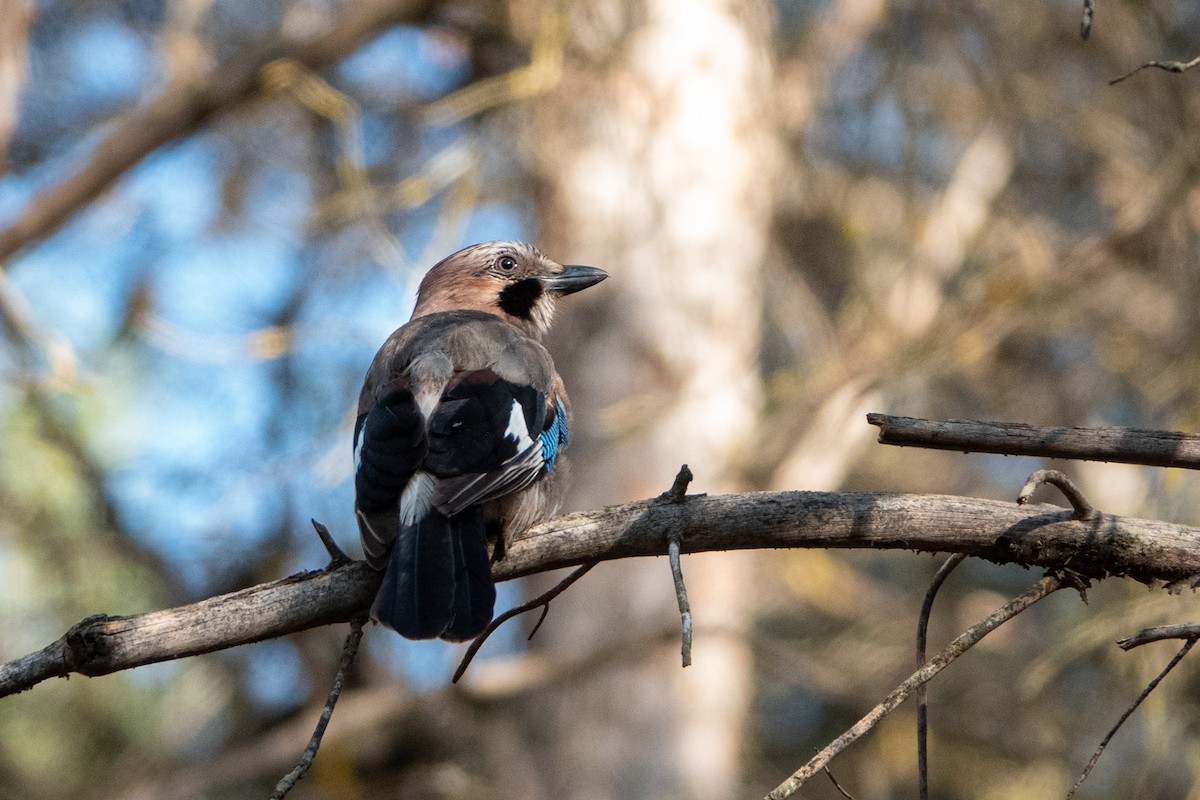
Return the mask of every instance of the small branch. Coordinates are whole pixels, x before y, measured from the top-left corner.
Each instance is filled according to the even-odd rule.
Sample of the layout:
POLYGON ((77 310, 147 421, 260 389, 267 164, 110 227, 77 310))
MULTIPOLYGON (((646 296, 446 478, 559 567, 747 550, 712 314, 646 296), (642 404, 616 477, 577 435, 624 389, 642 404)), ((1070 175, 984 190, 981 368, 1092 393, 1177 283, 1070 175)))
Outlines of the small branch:
POLYGON ((1116 427, 1037 427, 1020 423, 950 420, 938 421, 870 413, 866 421, 880 428, 878 442, 885 444, 910 446, 966 452, 982 452, 1050 458, 1103 461, 1200 470, 1200 434, 1116 427))
POLYGON ((692 646, 693 626, 692 615, 682 572, 680 555, 682 536, 681 531, 675 530, 669 535, 668 550, 669 562, 673 577, 678 606, 681 618, 682 633, 681 650, 682 667, 686 668, 692 664, 691 651, 692 646))
POLYGON ((846 800, 856 800, 837 780, 827 765, 823 769, 824 773, 828 776, 834 787, 846 800))
POLYGON ((854 725, 824 748, 805 765, 767 795, 767 800, 782 800, 793 796, 807 780, 819 771, 835 756, 871 729, 922 685, 972 647, 990 632, 1046 596, 1063 587, 1063 580, 1048 574, 1028 590, 1013 599, 959 636, 930 661, 914 673, 894 690, 880 703, 854 725))
MULTIPOLYGON (((690 666, 692 662, 691 654, 693 631, 693 622, 681 565, 682 525, 671 529, 668 535, 668 559, 673 578, 682 627, 681 658, 683 668, 690 666)), ((685 463, 678 472, 671 488, 657 499, 661 502, 679 505, 686 501, 686 490, 694 476, 685 463)))
POLYGON ((552 588, 535 598, 509 610, 494 618, 484 631, 471 642, 451 680, 452 683, 458 683, 482 645, 498 627, 508 620, 539 606, 543 608, 543 613, 529 634, 530 640, 537 631, 548 612, 550 602, 595 566, 598 562, 593 561, 579 567, 552 588))
POLYGON ((1072 518, 1078 520, 1085 520, 1090 518, 1095 514, 1095 510, 1087 500, 1080 489, 1063 473, 1057 470, 1042 469, 1032 473, 1020 492, 1016 501, 1018 505, 1026 505, 1038 487, 1044 484, 1050 484, 1060 489, 1071 504, 1074 510, 1072 518))
POLYGON ((282 800, 308 770, 316 756, 326 729, 343 688, 346 676, 355 659, 362 636, 365 617, 361 617, 351 621, 351 629, 345 641, 337 672, 325 705, 308 744, 300 760, 292 770, 280 780, 270 796, 270 800, 282 800))
POLYGON ((1094 13, 1094 0, 1083 0, 1083 12, 1080 27, 1080 35, 1082 40, 1086 41, 1089 37, 1092 28, 1094 13))
POLYGON ((686 491, 688 486, 694 477, 687 464, 683 464, 676 476, 670 489, 658 496, 657 501, 661 503, 678 504, 682 504, 686 499, 686 491))
POLYGON ((1174 73, 1182 73, 1191 69, 1200 64, 1200 56, 1197 57, 1188 62, 1174 61, 1149 61, 1139 66, 1120 76, 1109 81, 1110 86, 1115 85, 1126 80, 1141 71, 1148 68, 1155 68, 1174 73))
POLYGON ((322 543, 330 556, 331 560, 328 568, 336 569, 352 562, 352 559, 341 550, 326 527, 314 519, 310 521, 322 543))
POLYGON ((1180 624, 1147 628, 1131 636, 1117 642, 1118 646, 1125 651, 1150 643, 1170 639, 1195 639, 1200 638, 1200 623, 1185 623, 1180 624))
MULTIPOLYGON (((926 662, 927 630, 933 603, 940 588, 952 571, 967 557, 960 553, 952 556, 945 561, 934 576, 923 600, 918 621, 916 649, 916 662, 919 669, 926 662)), ((923 683, 917 689, 917 740, 919 791, 919 800, 928 800, 927 734, 928 725, 927 712, 927 686, 923 683)))
POLYGON ((1070 800, 1089 775, 1109 743, 1123 724, 1166 676, 1187 654, 1197 641, 1196 637, 1190 637, 1163 670, 1148 685, 1128 709, 1124 712, 1116 723, 1103 739, 1093 754, 1079 777, 1068 792, 1065 800, 1070 800))

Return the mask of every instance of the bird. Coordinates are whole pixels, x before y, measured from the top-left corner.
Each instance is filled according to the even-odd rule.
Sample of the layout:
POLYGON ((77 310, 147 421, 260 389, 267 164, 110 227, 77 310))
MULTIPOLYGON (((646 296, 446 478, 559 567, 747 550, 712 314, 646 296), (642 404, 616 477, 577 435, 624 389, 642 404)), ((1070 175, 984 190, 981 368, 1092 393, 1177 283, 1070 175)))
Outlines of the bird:
POLYGON ((501 558, 515 534, 556 512, 563 488, 563 450, 568 444, 571 407, 563 382, 541 340, 550 327, 558 299, 594 285, 608 277, 604 270, 584 265, 561 265, 522 242, 496 241, 473 245, 448 256, 431 268, 421 281, 411 319, 387 337, 367 370, 359 397, 353 443, 355 463, 355 512, 366 562, 384 574, 371 610, 372 618, 407 638, 465 641, 476 638, 492 620, 496 595, 490 565, 501 558))

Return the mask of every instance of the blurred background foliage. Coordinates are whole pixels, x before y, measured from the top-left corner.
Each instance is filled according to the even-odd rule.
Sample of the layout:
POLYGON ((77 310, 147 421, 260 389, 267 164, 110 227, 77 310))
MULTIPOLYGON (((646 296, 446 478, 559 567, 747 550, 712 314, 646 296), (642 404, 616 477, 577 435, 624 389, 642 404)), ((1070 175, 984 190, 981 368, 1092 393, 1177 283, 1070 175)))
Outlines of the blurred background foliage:
MULTIPOLYGON (((43 202, 42 192, 90 166, 136 108, 201 82, 217 65, 256 58, 265 43, 334 35, 353 8, 395 7, 350 55, 314 72, 295 56, 264 60, 251 93, 153 148, 50 235, 24 243, 0 272, 0 660, 40 648, 87 614, 136 614, 322 566, 325 558, 307 520, 322 519, 356 553, 349 480, 351 407, 373 350, 409 313, 417 280, 435 260, 469 242, 529 238, 557 259, 605 266, 614 278, 565 310, 550 344, 577 402, 574 509, 658 494, 687 461, 701 491, 766 489, 887 490, 1012 497, 1039 461, 874 446, 864 412, 1195 430, 1200 426, 1200 97, 1193 76, 1146 71, 1112 88, 1106 82, 1148 58, 1190 58, 1200 51, 1200 9, 1182 0, 1100 1, 1091 40, 1078 39, 1079 2, 929 3, 878 0, 341 2, 330 0, 0 0, 0 226, 10 227, 43 202)), ((720 798, 762 795, 909 673, 916 609, 938 561, 927 556, 813 551, 689 557, 697 626, 696 667, 679 672, 676 617, 665 564, 605 564, 560 599, 531 645, 515 624, 492 641, 460 690, 446 687, 458 649, 371 632, 313 772, 292 797, 720 798)), ((301 752, 336 665, 342 630, 322 631, 107 677, 56 682, 4 701, 0 715, 0 796, 11 798, 263 797, 301 752)), ((1121 654, 1111 642, 1148 624, 1193 618, 1195 601, 1112 580, 1080 599, 1060 594, 996 633, 931 685, 933 797, 1007 799, 1061 797, 1108 726, 1169 657, 1167 645, 1121 654)), ((1117 737, 1083 793, 1094 798, 1200 797, 1199 678, 1186 660, 1117 737)), ((1199 524, 1194 475, 1114 465, 1065 465, 1102 510, 1199 524)), ((908 705, 832 764, 839 780, 861 799, 915 795, 913 713, 908 705)), ((1026 571, 967 562, 945 587, 930 640, 942 643, 1035 579, 1026 571)), ((804 796, 838 796, 820 780, 804 796)), ((502 603, 531 589, 506 585, 502 603)))

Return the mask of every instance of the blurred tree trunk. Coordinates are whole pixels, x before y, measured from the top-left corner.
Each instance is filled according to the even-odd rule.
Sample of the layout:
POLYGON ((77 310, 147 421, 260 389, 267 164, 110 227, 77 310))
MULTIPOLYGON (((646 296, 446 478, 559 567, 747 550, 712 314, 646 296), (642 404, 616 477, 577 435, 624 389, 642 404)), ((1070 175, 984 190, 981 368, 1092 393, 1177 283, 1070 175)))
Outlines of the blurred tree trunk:
MULTIPOLYGON (((735 490, 735 456, 752 433, 760 405, 759 322, 778 160, 769 97, 773 24, 771 4, 673 0, 608 0, 574 4, 567 13, 566 67, 561 83, 520 122, 539 181, 540 241, 555 258, 600 265, 613 274, 598 298, 575 304, 556 327, 557 359, 576 402, 570 507, 581 508, 656 494, 668 488, 681 463, 689 463, 698 478, 693 491, 735 490)), ((602 566, 554 603, 553 619, 533 642, 549 654, 576 655, 635 640, 648 643, 605 674, 528 703, 525 735, 540 744, 528 763, 548 798, 641 797, 724 798, 737 794, 751 683, 750 657, 742 632, 749 614, 749 557, 734 554, 685 559, 684 570, 697 622, 695 666, 680 670, 679 617, 666 561, 602 566)))

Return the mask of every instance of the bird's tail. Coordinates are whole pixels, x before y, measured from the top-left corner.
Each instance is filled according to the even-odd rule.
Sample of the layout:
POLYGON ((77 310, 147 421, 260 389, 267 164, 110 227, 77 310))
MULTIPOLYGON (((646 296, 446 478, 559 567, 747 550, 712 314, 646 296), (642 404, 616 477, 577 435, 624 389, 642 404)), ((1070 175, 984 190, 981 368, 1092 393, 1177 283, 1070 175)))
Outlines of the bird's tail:
POLYGON ((406 638, 415 639, 442 638, 451 641, 465 641, 478 635, 491 621, 496 593, 491 576, 482 509, 476 506, 448 518, 432 507, 420 521, 402 527, 390 557, 384 578, 372 610, 374 617, 406 638))

